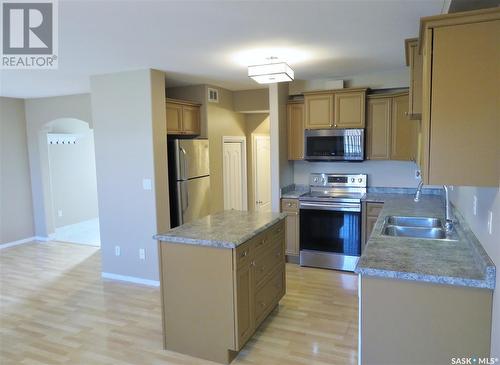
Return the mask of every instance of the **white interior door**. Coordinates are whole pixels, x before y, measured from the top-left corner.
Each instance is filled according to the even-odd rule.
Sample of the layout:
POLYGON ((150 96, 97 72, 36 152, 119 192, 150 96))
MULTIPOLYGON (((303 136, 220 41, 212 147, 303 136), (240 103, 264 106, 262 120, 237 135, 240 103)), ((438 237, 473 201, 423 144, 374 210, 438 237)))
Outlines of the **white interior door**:
POLYGON ((242 141, 235 142, 231 141, 224 141, 223 146, 223 167, 224 209, 246 210, 246 173, 245 175, 246 167, 243 162, 246 157, 244 154, 245 143, 242 141))
POLYGON ((253 157, 254 167, 253 172, 254 170, 255 210, 258 211, 271 211, 271 188, 270 165, 270 136, 254 136, 253 157))

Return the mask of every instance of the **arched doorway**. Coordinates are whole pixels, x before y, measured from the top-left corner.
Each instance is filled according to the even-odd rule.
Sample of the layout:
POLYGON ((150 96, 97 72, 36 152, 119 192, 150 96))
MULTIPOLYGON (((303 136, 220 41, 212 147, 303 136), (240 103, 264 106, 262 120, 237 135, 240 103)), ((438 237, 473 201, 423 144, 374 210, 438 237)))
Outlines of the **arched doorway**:
POLYGON ((46 177, 49 186, 45 190, 45 211, 52 219, 54 232, 51 236, 52 240, 67 242, 100 246, 95 157, 94 138, 93 131, 86 122, 72 118, 60 118, 47 123, 42 128, 40 141, 47 149, 47 161, 45 165, 47 171, 42 172, 46 177))

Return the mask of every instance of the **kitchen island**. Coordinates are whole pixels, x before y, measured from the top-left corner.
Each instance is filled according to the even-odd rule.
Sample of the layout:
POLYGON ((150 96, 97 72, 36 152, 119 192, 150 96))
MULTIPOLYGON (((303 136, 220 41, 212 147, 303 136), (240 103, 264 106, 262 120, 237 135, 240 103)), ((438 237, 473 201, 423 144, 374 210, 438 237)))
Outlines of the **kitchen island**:
POLYGON ((359 326, 360 364, 397 364, 401 365, 420 364, 449 364, 454 357, 471 357, 486 358, 490 356, 490 342, 493 290, 495 286, 496 269, 493 263, 458 211, 452 211, 456 220, 453 235, 450 239, 436 239, 408 237, 398 237, 386 235, 384 229, 390 217, 432 217, 444 222, 444 201, 440 195, 424 195, 418 203, 413 200, 413 195, 367 193, 364 202, 383 203, 382 208, 356 269, 359 275, 360 321, 359 326))
POLYGON ((164 348, 170 350, 221 363, 229 363, 251 337, 257 328, 278 304, 285 293, 285 257, 284 253, 285 233, 285 215, 277 213, 236 211, 232 210, 213 214, 154 236, 159 242, 160 277, 163 321, 164 348))

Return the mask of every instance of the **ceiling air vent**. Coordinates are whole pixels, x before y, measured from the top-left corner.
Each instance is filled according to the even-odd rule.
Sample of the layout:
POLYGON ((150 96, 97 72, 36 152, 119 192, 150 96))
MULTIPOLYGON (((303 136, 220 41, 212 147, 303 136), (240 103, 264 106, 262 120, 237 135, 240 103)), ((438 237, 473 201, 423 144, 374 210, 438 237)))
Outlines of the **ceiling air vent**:
POLYGON ((218 103, 219 101, 219 91, 216 89, 212 88, 208 88, 208 100, 209 102, 218 103))

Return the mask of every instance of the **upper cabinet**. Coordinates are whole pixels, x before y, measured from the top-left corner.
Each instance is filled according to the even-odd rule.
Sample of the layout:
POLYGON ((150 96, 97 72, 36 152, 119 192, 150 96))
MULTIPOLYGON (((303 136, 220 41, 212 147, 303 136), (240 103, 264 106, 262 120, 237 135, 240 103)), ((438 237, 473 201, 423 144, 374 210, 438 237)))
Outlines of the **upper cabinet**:
POLYGON ((418 121, 409 120, 407 113, 408 109, 408 93, 397 93, 399 94, 378 95, 368 96, 367 119, 367 158, 371 160, 392 160, 415 161, 417 156, 418 126, 418 121))
POLYGON ((443 184, 469 186, 493 186, 498 187, 500 178, 500 106, 500 89, 498 83, 500 52, 498 41, 500 33, 500 8, 490 9, 423 18, 421 20, 420 40, 423 58, 423 87, 420 159, 423 181, 427 184, 438 185, 443 184))
POLYGON ((333 114, 334 102, 334 97, 333 93, 323 93, 317 93, 305 94, 304 98, 305 100, 305 125, 306 129, 325 129, 333 127, 334 113, 333 114))
POLYGON ((353 128, 365 128, 365 107, 366 89, 350 89, 330 91, 309 92, 304 94, 305 104, 305 129, 353 128))
POLYGON ((411 119, 421 119, 422 107, 422 57, 419 51, 419 47, 418 38, 414 38, 405 40, 406 65, 409 66, 409 96, 408 117, 411 119))
POLYGON ((287 125, 288 147, 288 160, 304 160, 304 102, 290 102, 287 106, 287 125))
POLYGON ((200 104, 197 104, 180 100, 167 98, 166 103, 166 114, 167 134, 182 135, 191 135, 195 136, 200 134, 200 104))

